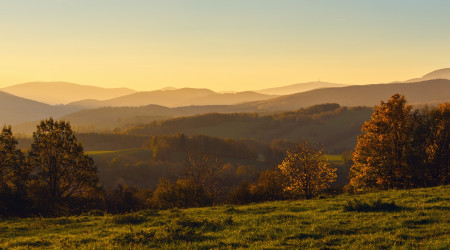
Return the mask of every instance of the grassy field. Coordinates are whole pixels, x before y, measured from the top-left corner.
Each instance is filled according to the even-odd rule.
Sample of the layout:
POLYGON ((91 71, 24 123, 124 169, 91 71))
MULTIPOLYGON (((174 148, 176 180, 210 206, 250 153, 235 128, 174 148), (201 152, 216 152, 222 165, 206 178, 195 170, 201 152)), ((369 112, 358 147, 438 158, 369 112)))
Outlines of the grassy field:
POLYGON ((152 155, 153 153, 151 149, 147 149, 135 148, 134 149, 130 149, 111 151, 87 151, 86 154, 91 156, 94 157, 114 157, 120 155, 126 155, 140 157, 144 155, 145 156, 152 155))
POLYGON ((93 249, 118 248, 170 248, 175 249, 196 248, 254 248, 258 249, 287 248, 408 248, 448 249, 450 245, 450 185, 432 188, 381 192, 359 195, 347 195, 309 200, 282 201, 240 206, 225 206, 157 211, 150 210, 124 215, 104 215, 99 212, 92 212, 86 215, 60 218, 50 218, 6 219, 0 220, 0 248, 86 248, 93 249))

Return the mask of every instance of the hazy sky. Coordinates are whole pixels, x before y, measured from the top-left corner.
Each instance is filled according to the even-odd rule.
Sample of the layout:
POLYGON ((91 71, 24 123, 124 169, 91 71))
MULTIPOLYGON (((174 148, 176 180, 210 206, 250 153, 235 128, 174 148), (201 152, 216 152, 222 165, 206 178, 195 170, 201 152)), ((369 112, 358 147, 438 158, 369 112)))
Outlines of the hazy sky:
POLYGON ((450 67, 450 0, 308 0, 178 0, 0 0, 0 87, 31 81, 65 81, 105 87, 128 87, 140 90, 158 89, 166 86, 181 87, 204 87, 216 90, 242 90, 257 89, 318 80, 352 84, 389 82, 417 77, 436 69, 450 67))

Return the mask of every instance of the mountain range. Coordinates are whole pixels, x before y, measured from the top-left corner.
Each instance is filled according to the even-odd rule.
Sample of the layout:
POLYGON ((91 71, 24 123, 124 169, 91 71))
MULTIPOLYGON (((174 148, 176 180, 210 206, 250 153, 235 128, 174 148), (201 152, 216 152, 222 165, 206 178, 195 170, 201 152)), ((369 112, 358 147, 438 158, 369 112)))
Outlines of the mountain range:
POLYGON ((267 95, 249 91, 232 93, 218 93, 208 89, 184 88, 179 89, 174 89, 150 91, 144 91, 131 94, 103 101, 93 100, 85 100, 69 103, 68 106, 77 107, 83 109, 88 108, 111 107, 116 107, 129 106, 134 107, 150 105, 159 105, 169 107, 178 107, 196 105, 232 105, 245 102, 270 99, 277 96, 271 95, 267 95))
POLYGON ((437 70, 436 70, 425 75, 419 78, 416 78, 405 81, 406 82, 417 82, 429 80, 440 79, 450 79, 450 68, 445 68, 437 70))
POLYGON ((342 84, 323 82, 317 81, 315 82, 311 82, 294 84, 280 87, 270 88, 255 91, 255 92, 263 94, 274 95, 287 95, 302 92, 304 92, 316 89, 323 88, 339 87, 348 86, 343 84, 342 84))
POLYGON ((17 96, 53 105, 64 104, 85 99, 91 99, 104 100, 130 94, 137 92, 137 91, 127 88, 104 88, 93 86, 82 85, 66 82, 31 82, 14 85, 4 88, 0 90, 11 94, 17 96))
POLYGON ((404 95, 410 104, 418 105, 429 104, 435 104, 450 101, 450 80, 444 79, 438 79, 419 82, 405 83, 376 84, 366 85, 358 85, 336 88, 324 88, 290 95, 282 96, 267 100, 246 103, 237 106, 243 109, 251 110, 270 111, 280 111, 291 110, 323 103, 337 103, 343 106, 373 106, 378 104, 382 100, 386 101, 391 96, 396 93, 404 95))
MULTIPOLYGON (((450 77, 450 69, 443 69, 429 73, 418 79, 435 79, 423 81, 415 81, 403 83, 393 83, 349 86, 333 85, 327 88, 320 88, 304 92, 280 96, 268 95, 255 92, 218 93, 208 89, 195 89, 191 88, 175 89, 171 88, 164 90, 137 92, 105 100, 99 100, 93 99, 73 102, 66 105, 51 105, 17 96, 0 91, 0 125, 7 124, 15 125, 27 122, 33 122, 48 117, 62 118, 70 121, 75 125, 86 130, 109 129, 174 117, 184 116, 207 113, 256 112, 265 112, 288 111, 324 103, 337 103, 343 106, 367 106, 372 107, 382 100, 387 100, 392 94, 397 93, 405 95, 409 103, 418 105, 427 104, 433 104, 450 101, 450 80, 440 78, 450 77), (98 107, 111 106, 108 108, 100 108, 98 107)), ((27 84, 36 89, 39 83, 27 84)), ((47 95, 52 95, 52 91, 47 88, 47 95)), ((84 86, 85 92, 92 88, 84 86)), ((285 87, 289 89, 294 85, 285 87)), ((124 89, 129 92, 134 90, 124 89)), ((93 90, 98 88, 93 86, 93 90)))
POLYGON ((52 116, 55 117, 61 116, 75 111, 76 110, 70 107, 60 106, 54 106, 20 97, 12 95, 8 93, 0 91, 0 126, 4 124, 12 124, 21 123, 27 121, 32 121, 41 119, 52 116))

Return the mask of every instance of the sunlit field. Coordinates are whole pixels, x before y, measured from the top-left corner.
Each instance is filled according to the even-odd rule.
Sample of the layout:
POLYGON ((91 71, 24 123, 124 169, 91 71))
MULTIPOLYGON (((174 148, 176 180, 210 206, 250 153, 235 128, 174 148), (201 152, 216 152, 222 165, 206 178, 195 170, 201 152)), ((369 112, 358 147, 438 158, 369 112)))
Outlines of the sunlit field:
POLYGON ((342 195, 334 197, 321 197, 311 200, 298 200, 271 202, 238 206, 222 206, 186 209, 158 210, 147 210, 129 214, 117 215, 104 214, 98 210, 78 216, 56 218, 0 219, 0 248, 90 248, 94 249, 115 248, 170 248, 174 249, 189 248, 358 248, 385 248, 396 247, 409 249, 414 248, 449 249, 450 245, 450 185, 432 188, 385 191, 353 196, 349 195, 342 195))

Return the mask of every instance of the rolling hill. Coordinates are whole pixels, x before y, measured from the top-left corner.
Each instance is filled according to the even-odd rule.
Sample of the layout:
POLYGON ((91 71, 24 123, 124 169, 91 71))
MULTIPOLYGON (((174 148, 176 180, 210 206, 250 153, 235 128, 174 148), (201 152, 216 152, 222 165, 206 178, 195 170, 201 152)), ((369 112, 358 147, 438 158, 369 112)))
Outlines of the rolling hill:
MULTIPOLYGON (((111 130, 118 127, 124 128, 134 124, 139 124, 176 117, 213 113, 253 112, 266 113, 295 110, 319 104, 331 102, 350 107, 359 106, 367 106, 372 107, 379 104, 380 100, 386 100, 395 93, 400 93, 405 95, 409 103, 417 105, 427 104, 431 105, 450 101, 450 80, 439 79, 412 83, 399 83, 364 85, 318 89, 301 93, 273 98, 267 100, 250 102, 234 105, 210 105, 188 106, 172 108, 156 105, 151 105, 139 107, 110 107, 82 110, 76 105, 68 105, 61 107, 44 106, 49 110, 57 110, 58 112, 48 112, 34 113, 30 116, 26 115, 31 107, 22 112, 14 105, 9 105, 9 110, 3 110, 3 119, 11 123, 16 123, 28 121, 34 117, 36 121, 52 115, 70 121, 80 131, 94 131, 111 130), (16 115, 23 118, 8 119, 16 115), (69 115, 69 111, 75 112, 69 115)), ((198 101, 215 92, 208 90, 188 89, 199 96, 198 101)), ((35 124, 21 125, 17 127, 21 132, 29 133, 34 129, 35 124)), ((134 99, 129 96, 118 98, 125 103, 134 99)), ((177 98, 177 92, 170 91, 171 98, 177 98)), ((166 94, 167 102, 174 101, 166 94)), ((28 105, 42 105, 37 102, 32 102, 28 105)), ((99 101, 91 100, 89 102, 99 103, 99 101)), ((140 91, 135 98, 139 97, 142 93, 140 91)), ((146 93, 142 94, 144 102, 146 93)), ((150 94, 159 97, 156 93, 150 94)), ((217 94, 216 97, 222 95, 226 94, 217 94)))
POLYGON ((436 70, 427 74, 426 73, 423 77, 411 79, 404 82, 417 82, 429 80, 440 79, 449 79, 450 81, 450 68, 444 68, 442 69, 436 70))
POLYGON ((295 84, 290 85, 286 86, 271 88, 264 89, 255 91, 255 92, 263 94, 274 95, 287 95, 297 93, 304 92, 316 89, 324 88, 339 87, 347 86, 348 85, 332 83, 324 82, 316 81, 318 82, 311 82, 295 84))
POLYGON ((72 108, 63 106, 54 106, 42 103, 24 98, 19 97, 0 91, 0 126, 4 124, 14 124, 43 119, 51 116, 55 117, 64 115, 70 113, 74 111, 72 108))
POLYGON ((65 104, 84 99, 90 99, 105 100, 137 92, 135 90, 124 88, 103 88, 99 87, 75 84, 76 83, 60 82, 30 82, 28 83, 19 84, 0 89, 2 91, 21 97, 45 103, 53 105, 58 104, 65 104))
POLYGON ((252 101, 269 99, 276 96, 270 95, 266 95, 248 91, 249 92, 226 93, 218 93, 208 89, 183 88, 181 89, 171 89, 139 92, 103 101, 93 100, 82 100, 68 104, 69 106, 87 108, 112 107, 121 107, 130 106, 134 107, 143 106, 154 104, 169 107, 176 107, 196 105, 230 105, 252 101))
POLYGON ((357 106, 373 106, 379 104, 380 100, 388 100, 394 93, 399 93, 405 96, 409 104, 419 105, 428 104, 435 104, 450 101, 450 80, 440 79, 409 83, 401 83, 379 84, 350 86, 337 88, 325 88, 284 96, 262 101, 251 102, 239 105, 236 105, 236 109, 242 109, 260 111, 279 111, 294 110, 299 108, 306 107, 323 103, 337 103, 341 105, 350 107, 357 106))
POLYGON ((341 107, 337 104, 321 104, 304 109, 300 109, 296 111, 284 112, 279 112, 272 114, 241 113, 221 114, 216 113, 174 118, 140 125, 132 126, 124 130, 123 134, 144 136, 157 135, 171 135, 179 133, 183 133, 186 135, 204 135, 214 137, 239 139, 244 138, 255 139, 269 143, 275 140, 281 139, 298 142, 305 140, 323 145, 331 152, 336 152, 340 153, 353 148, 356 142, 356 136, 360 134, 361 126, 364 122, 369 119, 372 112, 372 108, 351 108, 341 107))

